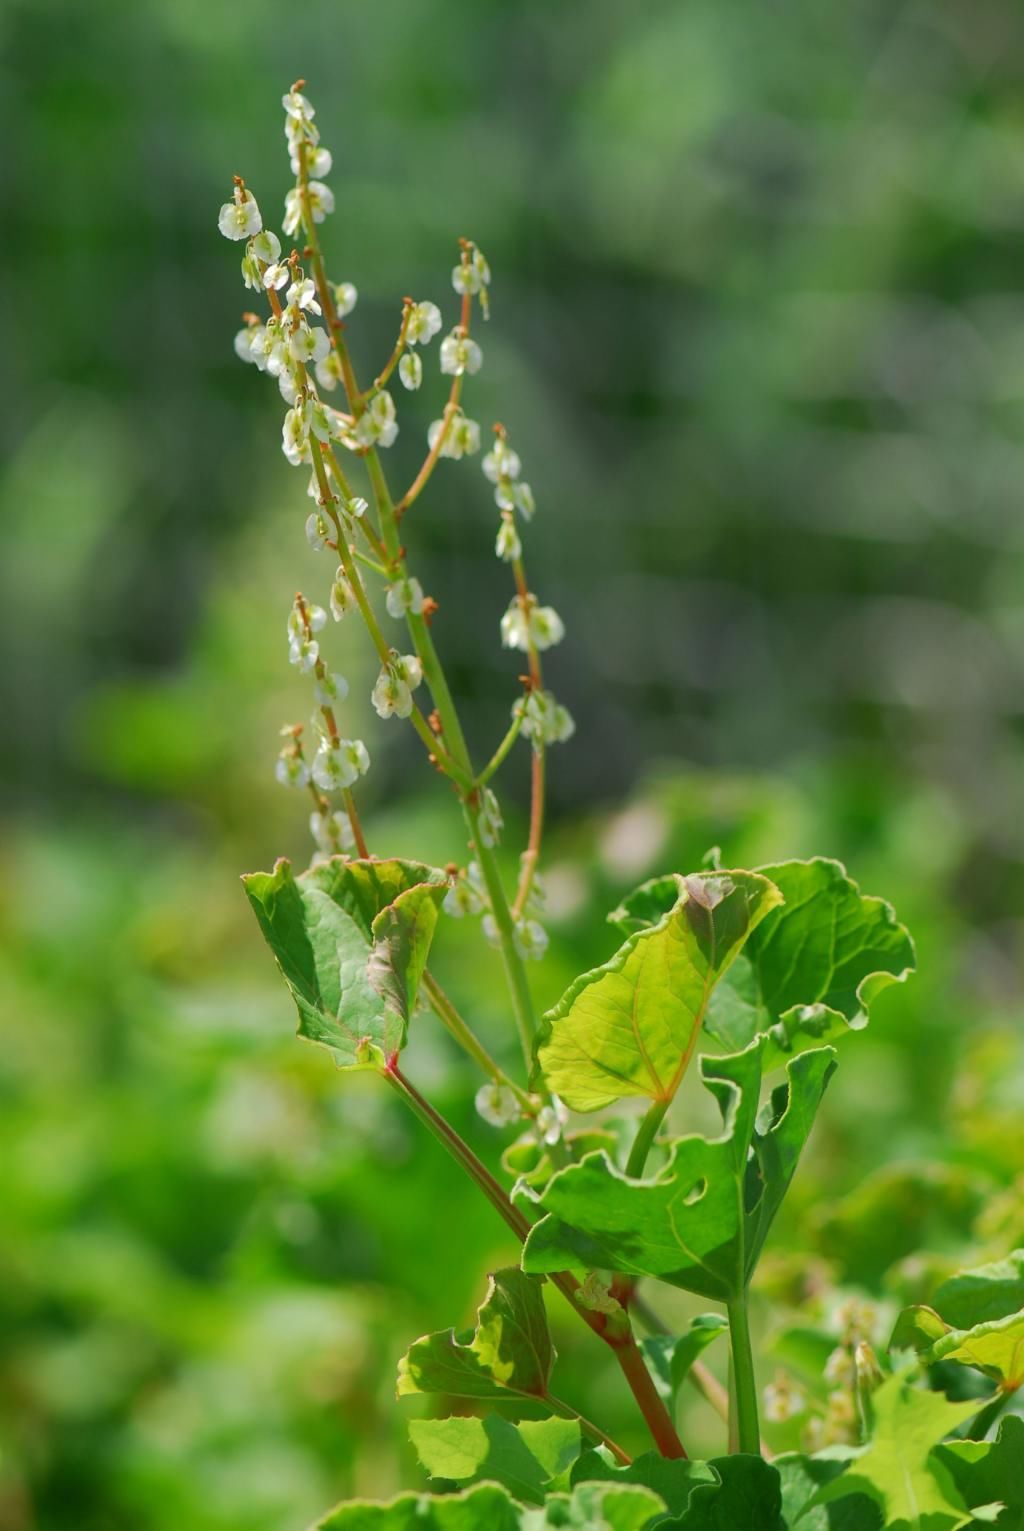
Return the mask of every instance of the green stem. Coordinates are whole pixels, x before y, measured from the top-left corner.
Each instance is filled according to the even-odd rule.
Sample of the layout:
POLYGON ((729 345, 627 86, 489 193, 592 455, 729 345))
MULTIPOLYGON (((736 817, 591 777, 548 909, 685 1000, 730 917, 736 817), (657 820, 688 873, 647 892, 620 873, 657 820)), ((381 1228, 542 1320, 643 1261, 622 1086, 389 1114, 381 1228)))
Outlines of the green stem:
POLYGON ((670 1102, 666 1100, 655 1100, 648 1109, 641 1122, 627 1161, 626 1174, 634 1179, 642 1176, 648 1155, 653 1144, 658 1130, 667 1112, 670 1102))
POLYGON ((506 1193, 462 1138, 416 1089, 400 1070, 396 1061, 392 1060, 380 1073, 392 1085, 423 1124, 469 1174, 518 1239, 524 1242, 530 1230, 530 1224, 514 1206, 506 1193))
POLYGON ((731 1347, 730 1450, 755 1455, 760 1454, 760 1437, 758 1415, 757 1390, 750 1336, 747 1291, 745 1287, 740 1297, 727 1304, 731 1347))
POLYGON ((435 1012, 450 1034, 468 1054, 495 1083, 511 1091, 525 1111, 532 1115, 536 1110, 536 1105, 530 1099, 529 1095, 509 1078, 478 1039, 445 992, 430 973, 426 972, 423 977, 421 986, 435 1012))
POLYGON ((576 1420, 580 1425, 582 1433, 597 1445, 604 1444, 622 1465, 629 1466, 632 1460, 618 1444, 595 1425, 571 1406, 549 1392, 545 1396, 545 1401, 556 1414, 563 1418, 576 1420))
POLYGON ((520 733, 524 718, 522 708, 517 708, 510 727, 488 763, 476 777, 475 786, 479 787, 484 785, 488 782, 503 763, 520 733))

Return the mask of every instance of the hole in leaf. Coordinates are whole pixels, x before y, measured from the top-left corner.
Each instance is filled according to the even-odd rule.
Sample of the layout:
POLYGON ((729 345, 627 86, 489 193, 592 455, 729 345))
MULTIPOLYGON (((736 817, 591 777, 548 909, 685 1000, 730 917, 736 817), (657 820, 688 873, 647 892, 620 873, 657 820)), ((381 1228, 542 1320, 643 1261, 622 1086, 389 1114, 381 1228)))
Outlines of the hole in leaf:
POLYGON ((684 1198, 684 1205, 693 1205, 699 1201, 705 1194, 707 1190, 707 1181, 704 1177, 697 1181, 684 1198))

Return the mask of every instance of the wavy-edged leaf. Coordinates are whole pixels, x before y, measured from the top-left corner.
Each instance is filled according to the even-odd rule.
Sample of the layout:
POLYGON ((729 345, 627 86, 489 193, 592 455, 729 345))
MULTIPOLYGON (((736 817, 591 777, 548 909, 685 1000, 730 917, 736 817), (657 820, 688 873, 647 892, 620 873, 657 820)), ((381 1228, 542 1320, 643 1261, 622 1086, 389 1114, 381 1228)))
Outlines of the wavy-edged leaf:
POLYGON ((347 862, 337 858, 295 878, 287 861, 279 860, 272 873, 254 873, 243 878, 246 893, 296 1004, 301 1036, 330 1048, 343 1068, 380 1067, 404 1045, 408 1022, 448 881, 443 874, 414 862, 347 862))
POLYGON ((845 1472, 820 1488, 810 1505, 831 1504, 851 1494, 863 1494, 884 1509, 886 1526, 928 1527, 928 1531, 951 1531, 969 1520, 965 1502, 945 1466, 931 1454, 944 1437, 980 1410, 986 1399, 951 1402, 943 1394, 915 1387, 905 1373, 892 1376, 872 1394, 873 1427, 871 1443, 858 1452, 845 1472))
POLYGON ((685 1332, 680 1336, 657 1335, 646 1338, 641 1342, 641 1348, 653 1376, 657 1390, 669 1408, 670 1412, 674 1413, 679 1391, 688 1374, 705 1349, 718 1338, 728 1333, 728 1321, 721 1314, 702 1314, 694 1317, 685 1332))
POLYGON ((947 1470, 967 1505, 973 1510, 999 1503, 1002 1507, 994 1522, 999 1531, 1024 1531, 1024 1419, 1018 1416, 1008 1416, 1001 1421, 995 1441, 956 1440, 936 1447, 934 1455, 947 1470))
POLYGON ((503 1398, 512 1393, 536 1399, 546 1396, 555 1354, 550 1338, 542 1294, 542 1283, 513 1266, 490 1275, 487 1294, 478 1311, 476 1328, 470 1336, 458 1337, 452 1329, 418 1339, 399 1363, 397 1395, 437 1392, 456 1397, 503 1398))
POLYGON ((590 1112, 626 1096, 645 1096, 653 1100, 671 1101, 692 1055, 711 993, 758 923, 781 898, 771 881, 755 873, 736 871, 673 877, 675 901, 655 924, 631 934, 610 961, 578 978, 544 1019, 537 1052, 539 1067, 550 1089, 575 1110, 590 1112))
POLYGON ((786 1526, 803 1531, 883 1531, 883 1512, 875 1501, 859 1493, 852 1493, 833 1504, 812 1504, 820 1488, 839 1476, 848 1461, 848 1451, 843 1448, 831 1448, 827 1453, 811 1456, 789 1453, 774 1457, 773 1464, 781 1478, 783 1519, 786 1526))
MULTIPOLYGON (((508 1145, 501 1155, 501 1163, 505 1173, 533 1188, 544 1186, 555 1171, 556 1166, 550 1146, 530 1135, 508 1145)), ((588 1153, 604 1147, 611 1155, 619 1145, 616 1133, 599 1128, 565 1134, 564 1142, 573 1158, 579 1158, 588 1153)))
POLYGON ((484 1484, 458 1494, 440 1496, 407 1492, 386 1503, 360 1500, 339 1505, 316 1523, 315 1531, 522 1531, 524 1512, 499 1485, 484 1484))
POLYGON ((570 1495, 550 1495, 544 1509, 525 1511, 522 1523, 523 1531, 547 1531, 551 1528, 568 1528, 572 1531, 646 1531, 663 1507, 661 1498, 642 1485, 588 1482, 576 1486, 570 1495))
POLYGON ((880 898, 863 895, 839 861, 818 858, 767 865, 758 870, 778 887, 785 901, 761 922, 726 978, 711 997, 705 1024, 709 1033, 728 1049, 744 1048, 757 1033, 768 1033, 772 1044, 765 1059, 768 1068, 795 1051, 820 1045, 867 1024, 869 1005, 884 987, 905 980, 915 966, 914 944, 890 905, 880 898))
POLYGON ((656 1527, 661 1531, 676 1524, 675 1517, 683 1513, 689 1505, 692 1491, 698 1484, 718 1485, 721 1481, 713 1466, 704 1462, 685 1459, 666 1459, 656 1452, 649 1452, 636 1457, 627 1467, 611 1462, 605 1451, 590 1449, 582 1453, 572 1469, 571 1482, 575 1485, 590 1481, 642 1485, 657 1493, 664 1502, 666 1515, 652 1523, 651 1531, 656 1527))
POLYGON ((665 1168, 649 1179, 635 1179, 618 1170, 601 1151, 556 1173, 537 1201, 546 1216, 532 1228, 524 1249, 523 1268, 534 1273, 602 1268, 655 1278, 725 1303, 738 1296, 749 1279, 773 1219, 789 1185, 835 1064, 832 1048, 800 1054, 787 1065, 787 1082, 776 1088, 764 1113, 758 1112, 764 1037, 735 1056, 701 1059, 702 1079, 719 1104, 725 1129, 719 1138, 687 1137, 674 1142, 665 1168))
POLYGON ((497 1481, 526 1503, 542 1504, 546 1488, 572 1465, 580 1454, 581 1442, 579 1422, 555 1417, 516 1423, 494 1414, 484 1418, 457 1416, 442 1420, 412 1421, 408 1432, 424 1469, 430 1477, 462 1484, 480 1480, 497 1481))

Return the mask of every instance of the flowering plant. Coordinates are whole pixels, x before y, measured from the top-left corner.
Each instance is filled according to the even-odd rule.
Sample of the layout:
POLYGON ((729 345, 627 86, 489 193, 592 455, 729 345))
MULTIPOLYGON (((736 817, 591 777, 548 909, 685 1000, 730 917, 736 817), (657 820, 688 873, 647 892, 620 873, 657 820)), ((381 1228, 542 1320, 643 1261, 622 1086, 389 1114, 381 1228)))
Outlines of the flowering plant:
MULTIPOLYGON (((862 894, 837 862, 821 858, 726 870, 713 853, 701 868, 650 879, 609 915, 622 940, 606 962, 576 979, 551 1011, 536 1017, 527 965, 545 956, 541 859, 548 750, 572 737, 574 721, 546 684, 542 657, 564 637, 562 619, 530 589, 522 542, 536 503, 504 426, 480 461, 499 513, 494 551, 511 572, 513 593, 500 622, 501 642, 526 662, 507 730, 484 766, 473 761, 433 634, 437 606, 409 565, 405 521, 443 459, 481 453, 481 426, 464 411, 463 388, 484 362, 473 319, 488 316, 492 272, 478 246, 462 239, 451 277, 459 313, 437 348, 448 393, 417 474, 396 498, 383 462, 400 429, 391 380, 413 393, 424 383, 424 355, 445 324, 433 301, 405 299, 394 349, 369 386, 360 384, 346 337, 357 289, 328 279, 318 230, 334 207, 330 160, 301 80, 282 98, 293 185, 286 197, 282 234, 301 243, 286 253, 241 177, 219 215, 220 232, 243 245, 242 278, 267 311, 246 314, 234 350, 277 383, 285 408, 281 447, 289 463, 308 472, 306 538, 330 563, 319 603, 298 593, 286 620, 289 660, 313 688, 312 724, 284 728, 277 779, 311 796, 312 865, 297 876, 287 861, 245 878, 246 892, 298 1009, 300 1036, 329 1048, 341 1069, 375 1072, 472 1178, 514 1237, 516 1259, 492 1275, 472 1333, 436 1332, 414 1342, 399 1367, 398 1394, 431 1393, 504 1410, 414 1422, 411 1431, 423 1468, 449 1491, 338 1507, 319 1523, 330 1528, 678 1527, 948 1527, 993 1520, 1022 1431, 1008 1418, 995 1442, 982 1438, 1022 1378, 1024 1256, 1009 1278, 982 1267, 933 1308, 909 1308, 897 1324, 888 1358, 879 1362, 862 1305, 843 1310, 826 1367, 830 1404, 808 1423, 805 1444, 820 1453, 771 1456, 763 1444, 747 1302, 750 1283, 836 1065, 837 1043, 864 1026, 877 993, 913 970, 913 944, 888 904, 862 894), (468 852, 462 867, 374 857, 360 821, 354 790, 371 765, 368 746, 343 728, 348 685, 325 658, 329 621, 362 621, 380 665, 371 700, 379 717, 407 721, 464 815, 468 852), (499 1065, 428 968, 429 952, 445 918, 480 917, 482 935, 499 952, 524 1063, 518 1079, 499 1065), (635 1458, 551 1386, 555 1359, 544 1304, 554 1291, 612 1353, 649 1431, 653 1449, 635 1458), (492 1129, 513 1130, 502 1184, 406 1074, 401 1057, 410 1027, 429 1009, 481 1070, 478 1113, 492 1129), (507 890, 495 851, 505 827, 494 783, 522 739, 530 756, 531 816, 516 886, 507 890), (676 1398, 684 1382, 697 1387, 727 1422, 726 1452, 708 1462, 690 1461, 676 1427, 676 1398), (695 1065, 722 1118, 718 1135, 673 1133, 669 1115, 685 1074, 695 1065), (647 1286, 660 1281, 718 1305, 679 1335, 668 1332, 647 1299, 647 1286), (995 1393, 951 1400, 918 1381, 942 1361, 956 1361, 995 1383, 995 1393), (721 1335, 729 1336, 729 1388, 725 1389, 700 1356, 721 1335), (590 1125, 578 1120, 636 1098, 640 1114, 590 1125), (941 1443, 973 1419, 975 1440, 941 1443)), ((767 1420, 783 1420, 805 1409, 799 1385, 783 1372, 761 1394, 767 1420)))

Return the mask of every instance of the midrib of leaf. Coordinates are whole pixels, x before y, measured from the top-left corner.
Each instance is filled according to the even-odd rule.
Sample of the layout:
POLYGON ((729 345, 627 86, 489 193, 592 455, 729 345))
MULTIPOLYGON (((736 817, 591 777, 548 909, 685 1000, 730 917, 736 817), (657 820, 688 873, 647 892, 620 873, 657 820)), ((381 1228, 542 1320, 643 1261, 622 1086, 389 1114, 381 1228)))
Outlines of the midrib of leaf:
POLYGON ((694 1018, 694 1022, 689 1041, 681 1056, 680 1061, 669 1087, 666 1099, 670 1103, 677 1093, 690 1062, 698 1038, 702 1030, 704 1016, 714 984, 713 975, 715 971, 717 952, 717 941, 713 910, 707 910, 710 948, 710 959, 707 965, 704 977, 701 1000, 694 1018))

